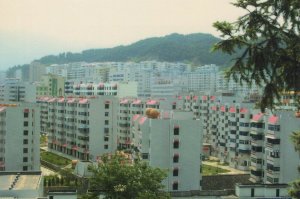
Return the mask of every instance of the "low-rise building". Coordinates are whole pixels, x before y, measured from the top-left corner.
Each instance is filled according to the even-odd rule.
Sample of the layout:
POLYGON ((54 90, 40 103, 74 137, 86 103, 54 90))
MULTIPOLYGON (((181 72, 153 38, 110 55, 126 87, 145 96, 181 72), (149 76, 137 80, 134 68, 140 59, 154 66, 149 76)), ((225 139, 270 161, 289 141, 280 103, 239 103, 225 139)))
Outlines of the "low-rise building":
POLYGON ((0 172, 0 198, 21 198, 32 199, 39 198, 43 197, 43 178, 41 174, 41 172, 0 172))

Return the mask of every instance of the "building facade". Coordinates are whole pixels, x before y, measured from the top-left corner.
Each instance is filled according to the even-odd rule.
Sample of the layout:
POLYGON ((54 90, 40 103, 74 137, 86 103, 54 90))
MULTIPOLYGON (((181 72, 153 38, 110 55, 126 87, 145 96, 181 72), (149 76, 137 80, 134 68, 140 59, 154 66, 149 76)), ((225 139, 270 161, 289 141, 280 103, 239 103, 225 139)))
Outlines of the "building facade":
POLYGON ((166 190, 170 192, 200 190, 201 188, 201 177, 200 173, 201 159, 202 135, 202 127, 200 122, 196 120, 193 120, 193 116, 192 112, 174 111, 164 112, 159 118, 153 119, 146 117, 148 116, 137 115, 132 118, 133 123, 132 130, 135 137, 140 137, 142 160, 148 162, 150 166, 168 170, 168 177, 162 182, 166 185, 166 190))
POLYGON ((51 96, 53 97, 64 96, 64 86, 65 88, 64 78, 60 76, 51 74, 46 74, 48 75, 43 75, 41 78, 41 80, 38 84, 37 82, 36 90, 36 94, 38 97, 43 96, 51 96))
POLYGON ((36 86, 33 84, 27 82, 23 82, 18 79, 14 78, 8 78, 10 79, 5 79, 4 81, 0 86, 0 100, 3 101, 10 102, 8 101, 15 102, 35 102, 36 100, 36 86))
POLYGON ((116 150, 117 136, 115 132, 117 121, 117 115, 118 99, 112 96, 103 96, 98 98, 42 98, 38 99, 41 109, 41 132, 48 135, 48 147, 50 151, 63 153, 71 158, 83 160, 91 160, 96 161, 97 157, 105 153, 111 153, 116 150))
POLYGON ((16 172, 21 171, 40 171, 40 152, 39 147, 40 133, 40 109, 33 104, 25 103, 21 103, 19 104, 1 104, 0 107, 0 163, 0 171, 12 171, 16 172))

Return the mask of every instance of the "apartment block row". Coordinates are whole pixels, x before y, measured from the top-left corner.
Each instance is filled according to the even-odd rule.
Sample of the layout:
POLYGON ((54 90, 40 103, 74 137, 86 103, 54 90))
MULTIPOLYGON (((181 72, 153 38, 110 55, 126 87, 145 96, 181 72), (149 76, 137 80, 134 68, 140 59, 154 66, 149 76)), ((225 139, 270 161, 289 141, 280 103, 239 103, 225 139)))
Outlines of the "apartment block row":
POLYGON ((184 102, 184 108, 194 111, 194 117, 199 117, 203 124, 204 129, 203 134, 204 143, 208 143, 211 148, 211 155, 218 157, 223 162, 227 162, 232 167, 240 170, 249 171, 253 182, 274 183, 287 183, 298 177, 297 167, 300 163, 298 152, 296 152, 290 138, 292 133, 300 129, 300 118, 294 111, 286 110, 274 110, 272 113, 269 109, 265 113, 261 113, 260 110, 253 108, 253 104, 224 103, 218 102, 221 100, 212 100, 213 96, 202 96, 202 100, 198 101, 199 97, 195 96, 187 96, 184 102))
POLYGON ((48 134, 48 146, 49 150, 67 155, 67 156, 83 160, 96 160, 99 155, 116 151, 117 135, 115 131, 117 122, 117 118, 118 98, 111 96, 104 96, 100 98, 51 98, 45 97, 38 99, 38 103, 41 109, 41 133, 48 134))
POLYGON ((112 96, 116 96, 120 98, 127 97, 137 97, 137 89, 138 87, 137 82, 118 82, 102 83, 104 82, 93 83, 89 82, 89 83, 76 82, 72 81, 69 81, 65 82, 65 92, 66 96, 108 96, 106 95, 112 96))

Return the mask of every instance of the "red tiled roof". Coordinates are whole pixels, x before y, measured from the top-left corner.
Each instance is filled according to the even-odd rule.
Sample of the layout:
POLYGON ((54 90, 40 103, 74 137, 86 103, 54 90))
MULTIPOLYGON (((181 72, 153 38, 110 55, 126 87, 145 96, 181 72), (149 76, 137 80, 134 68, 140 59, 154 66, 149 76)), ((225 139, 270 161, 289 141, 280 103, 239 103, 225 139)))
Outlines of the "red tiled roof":
POLYGON ((248 111, 249 110, 245 108, 241 108, 240 111, 240 113, 247 113, 248 111))
POLYGON ((72 147, 73 150, 78 150, 78 146, 75 145, 73 146, 72 147))
POLYGON ((254 115, 252 119, 252 120, 257 121, 258 121, 262 118, 263 114, 264 113, 259 113, 255 115, 254 115))
POLYGON ((217 96, 211 96, 210 99, 211 101, 215 101, 216 97, 217 96))
POLYGON ((193 99, 195 101, 197 101, 198 100, 198 96, 194 96, 193 99))
POLYGON ((7 107, 0 107, 0 112, 4 111, 6 108, 7 107))
POLYGON ((136 121, 140 116, 141 115, 137 114, 132 117, 132 121, 136 121))
POLYGON ((66 98, 59 98, 58 101, 59 103, 63 103, 65 99, 66 98))
POLYGON ((85 99, 80 99, 79 102, 79 104, 86 104, 90 101, 88 99, 84 98, 85 99))
POLYGON ((147 105, 154 105, 158 102, 155 100, 149 100, 148 102, 147 100, 147 105))
POLYGON ((75 102, 75 98, 69 98, 67 101, 67 103, 74 103, 75 102))
POLYGON ((134 100, 132 104, 137 105, 137 104, 141 104, 141 100, 135 100, 135 102, 134 100))
POLYGON ((147 119, 148 118, 144 116, 139 120, 139 124, 143 124, 147 119))
POLYGON ((229 108, 229 112, 231 113, 235 113, 236 112, 236 108, 232 106, 232 107, 229 108))
POLYGON ((186 100, 190 100, 190 96, 186 96, 186 100))
POLYGON ((221 106, 220 109, 222 112, 225 112, 226 110, 225 106, 221 106))
POLYGON ((271 124, 276 124, 279 118, 278 116, 273 115, 269 117, 268 122, 271 124))
POLYGON ((54 102, 58 99, 54 98, 51 98, 47 101, 50 102, 54 102))
POLYGON ((211 109, 212 110, 216 111, 217 109, 217 107, 216 106, 212 106, 211 109))
POLYGON ((207 96, 202 96, 202 100, 206 101, 208 98, 207 96))
POLYGON ((128 104, 128 99, 124 99, 120 101, 120 104, 128 104))

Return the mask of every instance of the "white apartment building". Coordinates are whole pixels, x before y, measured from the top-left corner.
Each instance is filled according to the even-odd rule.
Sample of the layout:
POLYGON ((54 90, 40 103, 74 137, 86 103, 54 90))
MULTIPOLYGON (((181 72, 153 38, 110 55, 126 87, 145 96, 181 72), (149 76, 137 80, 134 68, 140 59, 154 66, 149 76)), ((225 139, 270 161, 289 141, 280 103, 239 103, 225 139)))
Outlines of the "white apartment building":
POLYGON ((277 110, 274 115, 270 113, 264 114, 261 113, 254 115, 251 121, 251 135, 252 139, 255 143, 255 145, 252 144, 251 157, 251 180, 257 182, 261 182, 269 184, 283 183, 287 183, 300 178, 300 175, 298 171, 298 167, 300 163, 299 153, 295 149, 290 137, 292 133, 300 129, 300 118, 295 117, 295 111, 281 111, 277 110))
POLYGON ((32 62, 31 64, 30 62, 29 71, 29 82, 33 83, 34 82, 39 81, 41 80, 41 76, 45 74, 46 74, 46 69, 45 65, 41 64, 37 62, 32 62))
POLYGON ((220 71, 219 73, 218 71, 216 82, 216 91, 219 92, 228 92, 240 95, 243 97, 247 97, 251 94, 256 93, 261 93, 261 89, 259 89, 254 82, 252 86, 251 86, 244 82, 241 86, 240 82, 235 82, 232 78, 228 80, 225 76, 225 75, 224 71, 220 71))
POLYGON ((40 171, 40 152, 39 148, 40 132, 40 112, 39 108, 32 104, 26 103, 22 103, 18 104, 1 104, 0 107, 0 171, 10 171, 14 172, 23 171, 40 171))
POLYGON ((79 83, 77 84, 73 82, 73 86, 71 86, 72 82, 67 82, 69 83, 65 84, 67 92, 66 94, 74 96, 116 96, 120 98, 127 97, 137 97, 137 94, 138 86, 137 82, 121 82, 101 83, 103 82, 97 83, 79 83), (72 93, 70 92, 73 91, 72 93))
POLYGON ((193 120, 193 112, 175 111, 170 112, 166 112, 156 119, 151 119, 141 115, 137 115, 132 118, 133 125, 132 130, 135 135, 140 138, 141 146, 142 159, 148 162, 150 166, 168 170, 168 176, 163 182, 166 187, 166 191, 174 192, 179 191, 184 191, 201 190, 201 179, 200 170, 201 164, 202 130, 202 126, 200 122, 196 120, 193 120))
POLYGON ((117 136, 115 132, 117 121, 117 117, 118 99, 112 96, 100 96, 102 97, 86 98, 47 98, 47 97, 38 99, 41 109, 41 132, 48 134, 48 147, 50 151, 63 153, 71 158, 74 158, 82 160, 89 160, 96 161, 97 157, 105 153, 111 153, 116 150, 117 136))
POLYGON ((184 103, 184 110, 189 110, 194 112, 194 118, 199 118, 203 123, 204 133, 204 142, 211 144, 211 155, 218 157, 223 162, 228 162, 231 167, 245 171, 249 170, 251 175, 250 180, 254 182, 270 183, 274 184, 279 183, 287 183, 299 177, 297 168, 300 163, 298 152, 295 151, 290 139, 292 132, 300 129, 300 121, 293 111, 285 111, 275 110, 274 115, 268 111, 263 115, 259 110, 253 109, 253 104, 223 103, 218 102, 217 97, 213 96, 195 96, 191 95, 183 97, 184 103))
POLYGON ((175 85, 175 81, 173 81, 173 78, 169 78, 165 77, 166 78, 156 78, 152 80, 151 89, 151 97, 154 98, 165 98, 172 97, 178 95, 178 85, 175 85))
POLYGON ((163 112, 166 111, 180 109, 183 107, 182 100, 178 100, 177 98, 163 99, 148 99, 128 98, 124 98, 120 100, 119 105, 118 121, 117 130, 118 137, 117 142, 119 149, 126 149, 134 147, 138 147, 138 143, 135 139, 133 132, 130 131, 131 123, 131 118, 138 117, 135 115, 144 115, 147 108, 154 108, 163 112))
POLYGON ((22 102, 35 102, 36 98, 36 86, 33 84, 26 82, 22 82, 18 79, 14 78, 7 78, 9 79, 5 79, 3 83, 0 86, 0 100, 3 101, 22 102))
POLYGON ((214 65, 204 65, 206 66, 201 66, 197 68, 194 72, 188 72, 183 74, 186 79, 187 79, 187 83, 188 91, 192 92, 193 91, 203 91, 208 92, 206 91, 215 92, 216 90, 216 85, 217 75, 219 68, 218 66, 214 65))

